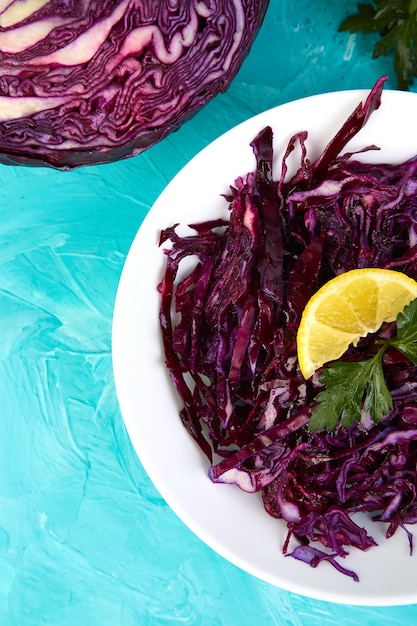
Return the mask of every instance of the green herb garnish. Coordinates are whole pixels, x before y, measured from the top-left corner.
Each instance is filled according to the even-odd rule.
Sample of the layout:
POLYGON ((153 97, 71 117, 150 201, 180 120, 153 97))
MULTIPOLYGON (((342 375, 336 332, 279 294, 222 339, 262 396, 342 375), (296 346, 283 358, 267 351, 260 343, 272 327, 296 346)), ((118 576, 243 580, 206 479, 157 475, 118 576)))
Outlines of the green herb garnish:
POLYGON ((349 31, 353 33, 360 31, 369 34, 374 33, 380 36, 374 47, 372 58, 386 56, 393 51, 394 59, 394 65, 399 89, 407 90, 413 83, 413 78, 417 76, 417 0, 375 0, 370 4, 357 3, 358 12, 345 19, 339 27, 340 31, 349 31))
POLYGON ((326 429, 330 431, 334 429, 338 421, 347 429, 354 421, 360 421, 362 411, 368 411, 374 423, 380 422, 389 412, 393 405, 391 396, 385 380, 383 368, 383 354, 388 347, 395 348, 417 366, 417 299, 415 299, 396 317, 397 333, 393 339, 376 341, 381 346, 375 356, 370 359, 357 362, 336 361, 324 368, 320 376, 319 380, 326 388, 316 396, 317 404, 314 408, 308 426, 309 431, 326 429))

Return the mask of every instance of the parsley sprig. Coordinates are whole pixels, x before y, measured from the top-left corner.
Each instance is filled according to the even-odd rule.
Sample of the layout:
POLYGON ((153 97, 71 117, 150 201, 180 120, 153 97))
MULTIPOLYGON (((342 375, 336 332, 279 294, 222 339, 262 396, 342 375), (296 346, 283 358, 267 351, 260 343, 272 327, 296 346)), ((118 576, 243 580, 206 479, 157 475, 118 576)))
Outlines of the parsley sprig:
POLYGON ((350 16, 341 23, 339 30, 344 31, 356 32, 361 31, 366 34, 376 33, 379 37, 375 44, 373 52, 373 59, 382 56, 386 56, 393 51, 395 70, 399 89, 407 90, 417 75, 417 0, 374 0, 369 4, 358 3, 356 13, 350 16))
POLYGON ((393 405, 391 395, 386 383, 383 368, 383 354, 389 346, 399 351, 415 365, 417 365, 417 299, 414 299, 396 318, 397 333, 393 339, 376 341, 381 346, 376 354, 370 359, 354 362, 335 361, 322 370, 319 381, 326 388, 315 397, 317 403, 313 409, 308 426, 309 431, 326 429, 330 432, 334 429, 339 420, 343 427, 347 428, 355 421, 360 421, 363 411, 368 412, 375 424, 379 423, 389 412, 393 405))

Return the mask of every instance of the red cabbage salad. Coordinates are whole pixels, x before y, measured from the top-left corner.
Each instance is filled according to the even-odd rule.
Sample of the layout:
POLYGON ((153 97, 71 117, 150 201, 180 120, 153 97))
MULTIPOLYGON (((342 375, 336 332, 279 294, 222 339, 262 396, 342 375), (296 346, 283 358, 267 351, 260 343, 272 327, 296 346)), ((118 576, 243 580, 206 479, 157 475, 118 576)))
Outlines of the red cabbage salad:
MULTIPOLYGON (((273 173, 273 131, 266 126, 250 144, 256 158, 256 170, 235 181, 227 198, 231 217, 191 224, 191 234, 181 237, 174 226, 166 228, 160 236, 167 262, 160 286, 160 324, 166 365, 182 404, 181 421, 209 460, 208 477, 215 483, 233 483, 246 492, 261 492, 266 513, 285 522, 288 531, 282 552, 315 568, 324 560, 358 582, 358 574, 342 565, 351 547, 365 551, 377 545, 372 536, 354 521, 354 513, 365 512, 385 526, 387 539, 401 527, 412 554, 412 535, 405 525, 417 522, 416 475, 417 447, 417 368, 401 354, 384 354, 386 381, 392 395, 392 410, 376 425, 366 412, 348 428, 338 423, 334 429, 310 431, 307 425, 321 387, 317 373, 306 382, 299 370, 295 340, 301 315, 310 297, 329 279, 354 268, 374 267, 398 270, 417 280, 417 156, 401 164, 364 164, 357 154, 341 154, 347 143, 363 126, 379 106, 386 76, 378 80, 364 103, 360 103, 317 159, 310 162, 306 147, 307 132, 299 132, 289 140, 278 178, 273 173), (288 178, 288 157, 295 149, 301 154, 297 172, 288 178), (184 278, 178 276, 182 260, 198 259, 184 278)), ((375 336, 369 336, 345 353, 343 360, 366 358, 374 352, 375 336)))

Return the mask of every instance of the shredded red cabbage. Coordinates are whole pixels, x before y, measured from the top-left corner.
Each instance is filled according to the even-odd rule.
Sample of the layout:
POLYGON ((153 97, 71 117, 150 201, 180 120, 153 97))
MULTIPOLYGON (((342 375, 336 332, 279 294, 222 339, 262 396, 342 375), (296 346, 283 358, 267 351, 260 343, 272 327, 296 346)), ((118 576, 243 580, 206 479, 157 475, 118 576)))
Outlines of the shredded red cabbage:
MULTIPOLYGON (((368 512, 387 525, 386 537, 417 521, 416 475, 417 447, 417 368, 400 355, 386 355, 385 371, 394 406, 388 416, 376 426, 366 414, 346 431, 340 424, 334 432, 308 432, 306 426, 320 386, 316 377, 306 382, 298 368, 295 337, 301 314, 309 298, 323 283, 341 272, 364 267, 396 268, 417 280, 417 157, 401 164, 366 165, 354 155, 340 155, 348 140, 365 124, 370 114, 379 107, 385 78, 379 79, 364 104, 360 104, 314 164, 308 160, 305 147, 306 133, 298 133, 289 143, 279 180, 273 179, 272 129, 267 126, 251 143, 257 162, 256 171, 236 181, 230 192, 230 220, 192 224, 195 234, 181 238, 172 226, 161 233, 161 244, 170 239, 172 246, 166 249, 166 272, 159 287, 161 295, 160 322, 167 367, 182 402, 181 421, 210 460, 209 477, 213 482, 234 483, 247 492, 261 491, 266 512, 285 521, 289 530, 284 552, 315 567, 324 560, 357 581, 359 576, 340 564, 350 545, 365 551, 376 544, 373 538, 351 518, 355 512, 368 512), (301 164, 295 175, 287 182, 287 158, 298 143, 301 147, 301 164), (184 280, 176 279, 181 260, 195 254, 199 260, 184 280), (294 538, 300 544, 290 552, 289 545, 294 538)), ((370 358, 375 339, 370 336, 345 354, 343 358, 370 358)), ((407 531, 411 554, 413 536, 407 531)))

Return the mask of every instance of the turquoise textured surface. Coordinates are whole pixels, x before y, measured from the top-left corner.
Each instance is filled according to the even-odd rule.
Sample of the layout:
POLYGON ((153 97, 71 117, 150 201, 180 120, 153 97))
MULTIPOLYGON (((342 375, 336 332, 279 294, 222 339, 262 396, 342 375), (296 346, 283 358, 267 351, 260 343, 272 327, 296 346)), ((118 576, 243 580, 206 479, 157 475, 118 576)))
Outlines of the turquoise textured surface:
POLYGON ((153 626, 173 624, 211 626, 331 626, 335 625, 410 626, 417 622, 417 606, 360 608, 317 601, 283 591, 250 576, 218 556, 190 532, 163 501, 142 468, 125 431, 114 388, 111 358, 111 323, 117 285, 129 247, 145 215, 160 192, 181 167, 211 140, 241 121, 265 109, 308 95, 343 89, 370 88, 378 77, 388 72, 390 89, 396 87, 391 58, 372 60, 373 38, 337 32, 339 22, 351 12, 353 5, 349 0, 272 0, 265 21, 250 54, 227 93, 217 97, 181 129, 144 154, 122 162, 64 173, 40 169, 0 167, 1 210, 0 229, 0 554, 0 625, 7 626, 153 626))

